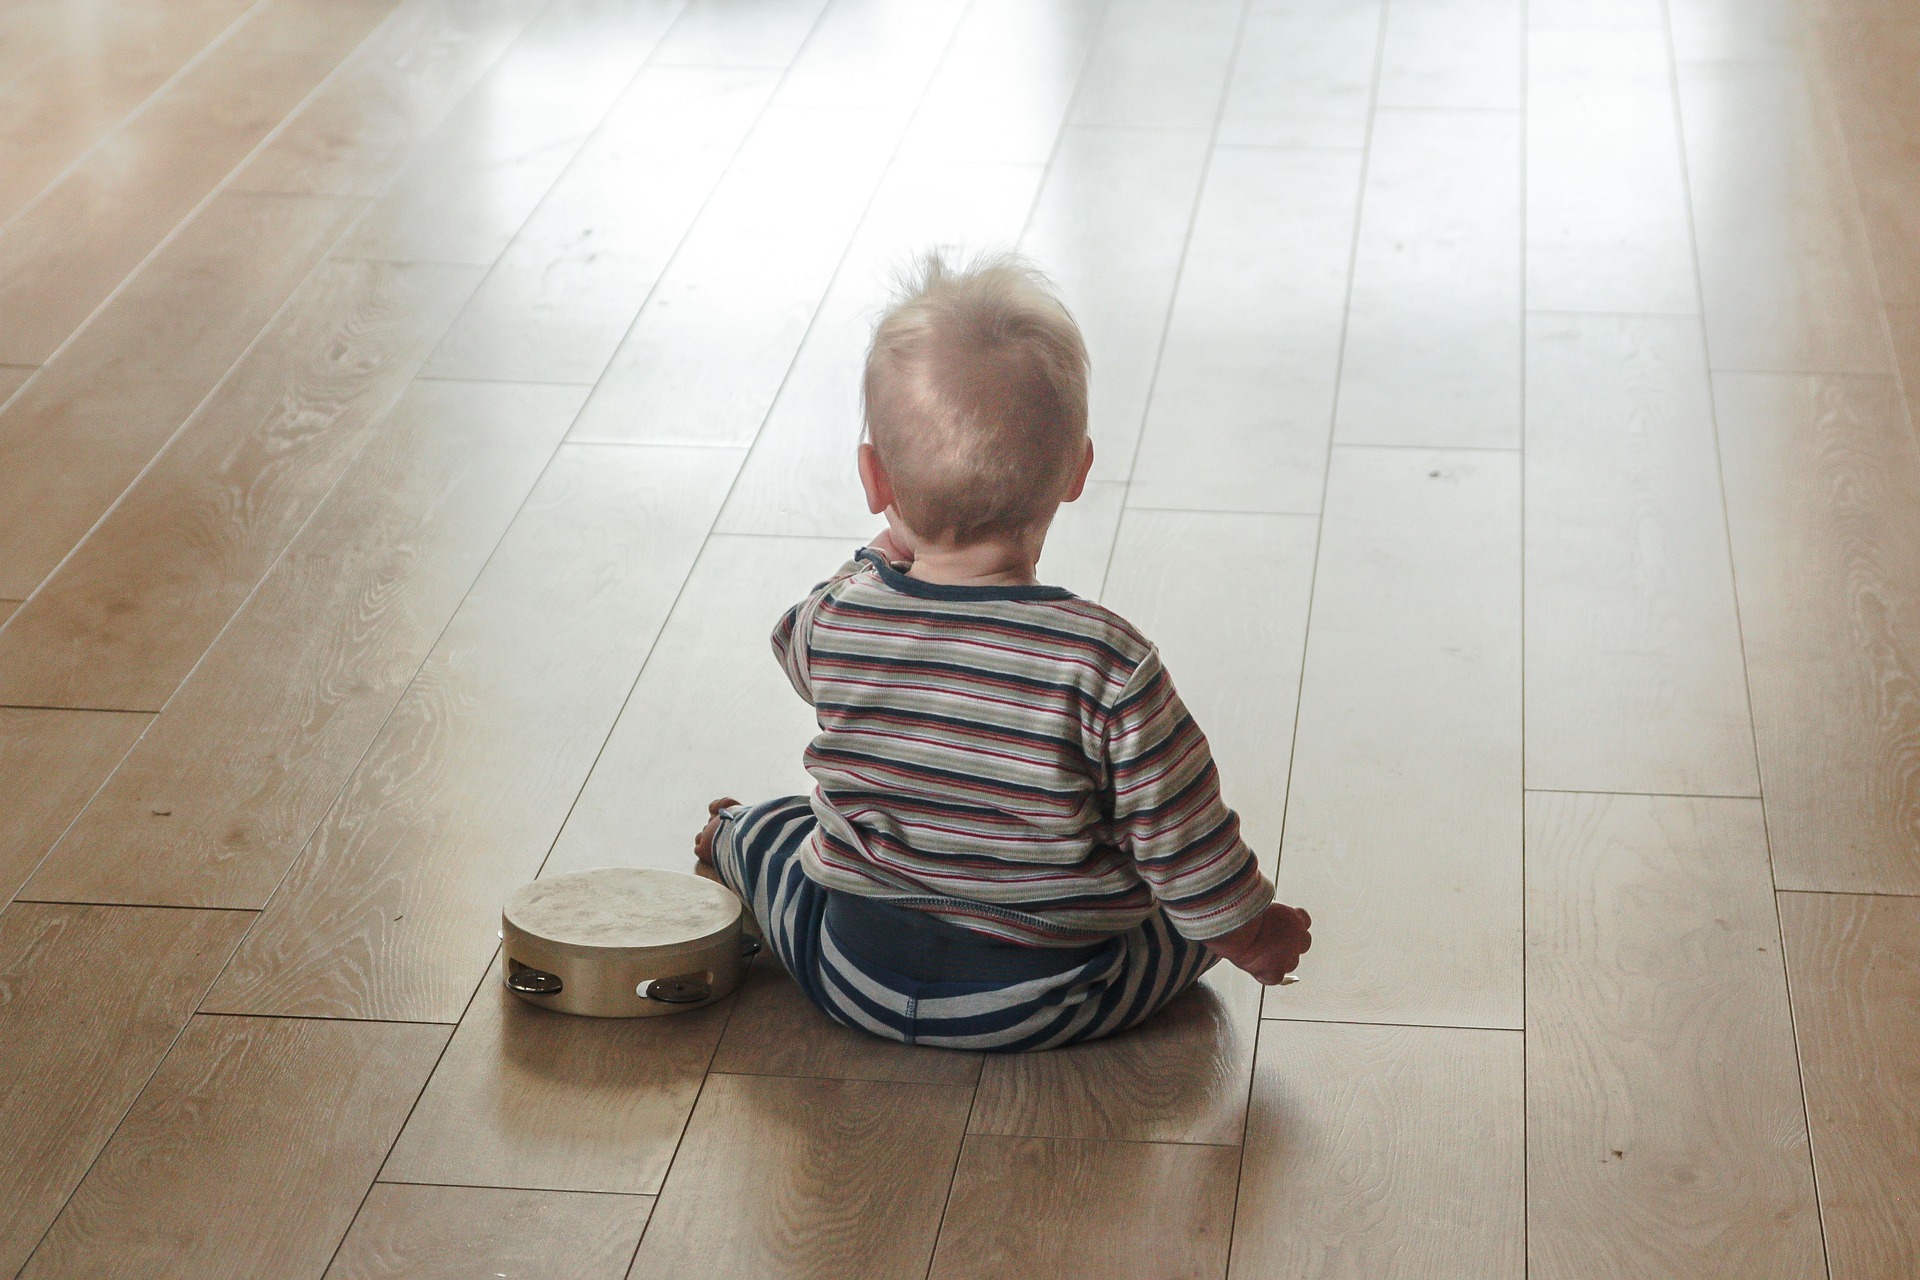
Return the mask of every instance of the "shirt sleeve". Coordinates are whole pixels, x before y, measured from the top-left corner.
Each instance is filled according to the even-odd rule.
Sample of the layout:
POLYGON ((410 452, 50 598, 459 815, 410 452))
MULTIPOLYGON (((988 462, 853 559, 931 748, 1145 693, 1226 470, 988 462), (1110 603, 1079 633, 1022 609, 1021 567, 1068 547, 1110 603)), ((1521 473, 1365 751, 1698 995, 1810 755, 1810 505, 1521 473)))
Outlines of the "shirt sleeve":
POLYGON ((1255 919, 1274 899, 1274 890, 1241 835, 1238 816, 1222 801, 1217 770, 1205 737, 1178 695, 1155 650, 1148 652, 1110 711, 1106 740, 1114 825, 1120 847, 1130 853, 1143 879, 1180 933, 1197 942, 1219 937, 1255 919))
POLYGON ((866 567, 867 561, 864 548, 836 571, 830 578, 816 586, 807 597, 787 610, 776 624, 771 636, 772 651, 797 693, 811 705, 814 700, 809 663, 810 636, 814 620, 820 606, 832 590, 866 567))

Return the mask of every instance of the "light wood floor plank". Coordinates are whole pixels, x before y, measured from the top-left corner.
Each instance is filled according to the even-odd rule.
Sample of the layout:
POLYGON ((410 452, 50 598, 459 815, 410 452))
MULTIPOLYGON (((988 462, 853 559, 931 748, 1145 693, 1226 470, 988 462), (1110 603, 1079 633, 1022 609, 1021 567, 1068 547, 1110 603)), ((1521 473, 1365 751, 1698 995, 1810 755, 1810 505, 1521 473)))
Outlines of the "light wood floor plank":
POLYGON ((1521 1036, 1511 1032, 1433 1028, 1328 1025, 1264 1022, 1234 1226, 1231 1278, 1308 1275, 1336 1280, 1429 1280, 1434 1277, 1518 1280, 1524 1273, 1524 1158, 1521 1036))
POLYGON ((606 738, 740 461, 736 450, 563 449, 212 995, 206 1007, 226 1011, 454 1021, 466 1004, 494 949, 500 902, 538 869, 606 738))
POLYGON ((766 101, 776 79, 769 70, 655 67, 643 71, 515 237, 425 367, 426 375, 591 383, 598 378, 766 101))
POLYGON ((1810 21, 1816 11, 1799 0, 1669 0, 1670 20, 1676 57, 1683 62, 1791 63, 1803 59, 1809 51, 1810 21))
POLYGON ((892 111, 773 107, 762 117, 618 349, 575 428, 575 440, 667 444, 749 445, 764 419, 883 171, 902 122, 892 111), (766 214, 776 207, 783 215, 771 223, 766 214))
POLYGON ((14 74, 0 76, 0 224, 15 214, 151 95, 248 11, 249 0, 191 0, 173 5, 113 5, 96 26, 70 6, 45 5, 45 35, 35 42, 39 54, 22 47, 39 34, 10 29, 0 41, 0 66, 14 74))
POLYGON ((0 902, 9 901, 153 718, 145 714, 0 708, 0 792, 8 797, 5 823, 0 823, 0 902))
POLYGON ((722 531, 843 537, 865 543, 879 526, 867 510, 853 460, 862 429, 860 381, 874 320, 896 288, 898 276, 932 248, 943 248, 951 258, 1015 242, 1033 204, 1041 176, 1040 166, 901 162, 889 167, 765 419, 718 526, 722 531))
POLYGON ((1713 414, 1698 321, 1691 317, 1537 315, 1529 321, 1526 440, 1526 764, 1528 785, 1539 789, 1740 795, 1759 795, 1741 644, 1720 488, 1713 414))
POLYGON ((1382 110, 1374 117, 1342 366, 1335 437, 1341 443, 1503 448, 1517 447, 1521 432, 1522 299, 1521 126, 1516 116, 1498 112, 1382 110))
POLYGON ((813 710, 795 694, 769 649, 769 635, 782 613, 854 553, 857 542, 716 536, 709 538, 542 871, 547 874, 611 865, 634 865, 690 871, 693 837, 705 819, 707 802, 727 794, 751 803, 812 790, 800 757, 817 731, 813 710))
POLYGON ((405 0, 396 12, 235 176, 234 186, 242 190, 376 197, 415 150, 546 4, 546 0, 405 0))
POLYGON ((711 1069, 730 1074, 891 1081, 973 1087, 981 1071, 981 1055, 891 1042, 834 1023, 811 1004, 775 958, 764 954, 753 966, 734 1001, 734 1011, 717 1050, 711 1069))
POLYGON ((1082 327, 1095 371, 1090 389, 1090 432, 1096 447, 1094 479, 1125 480, 1130 472, 1152 386, 1206 158, 1206 135, 1196 131, 1070 126, 1064 133, 1020 246, 1055 280, 1082 327))
POLYGON ((1195 222, 1160 368, 1131 479, 1131 506, 1309 513, 1318 510, 1330 434, 1360 169, 1359 157, 1353 153, 1224 148, 1215 153, 1195 222))
POLYGON ((653 1203, 650 1198, 503 1189, 375 1184, 326 1275, 327 1280, 460 1280, 483 1275, 512 1276, 519 1280, 623 1280, 653 1203))
POLYGON ((1259 1017, 1260 987, 1253 979, 1224 963, 1217 964, 1195 987, 1135 1029, 1110 1038, 1039 1053, 989 1055, 984 1062, 970 1134, 1233 1145, 1242 1137, 1259 1017))
POLYGON ((346 470, 478 282, 476 268, 333 262, 314 274, 248 354, 101 523, 0 634, 0 703, 158 710, 346 470))
POLYGON ((1155 1277, 1161 1280, 1214 1280, 1225 1272, 1240 1152, 1223 1147, 983 1137, 975 1134, 966 1139, 942 1227, 931 1280, 992 1280, 1045 1276, 1053 1280, 1107 1280, 1111 1277, 1155 1277))
POLYGON ((1777 883, 1783 888, 1920 893, 1920 701, 1912 692, 1920 662, 1920 604, 1911 587, 1920 577, 1920 456, 1894 387, 1886 379, 1719 375, 1715 381, 1725 481, 1758 749, 1777 883))
POLYGON ((839 0, 830 4, 783 76, 777 101, 786 106, 873 107, 917 99, 938 66, 968 5, 960 0, 839 0))
POLYGON ((1543 310, 1691 314, 1699 313, 1688 202, 1665 33, 1658 28, 1535 31, 1529 42, 1526 177, 1526 294, 1528 307, 1543 310))
POLYGON ((1381 0, 1253 0, 1222 110, 1218 139, 1219 144, 1359 148, 1365 147, 1384 4, 1381 0))
POLYGON ((574 1017, 533 1007, 503 989, 495 962, 380 1175, 388 1181, 513 1186, 584 1192, 651 1193, 659 1191, 732 1006, 731 1001, 669 1017, 615 1020, 574 1017))
POLYGON ((1884 373, 1891 364, 1868 251, 1848 177, 1846 152, 1829 104, 1800 66, 1757 62, 1683 62, 1677 71, 1710 356, 1715 370, 1884 373))
POLYGON ((269 0, 156 100, 0 233, 0 362, 42 364, 273 128, 279 124, 389 10, 389 0, 357 0, 339 5, 320 0, 269 0))
POLYGON ((1215 122, 1238 34, 1243 4, 1238 0, 1113 0, 1083 77, 1071 116, 1074 124, 1120 127, 1178 128, 1209 131, 1215 122))
POLYGON ((1920 1222, 1911 1211, 1920 1187, 1920 993, 1920 898, 1784 893, 1779 898, 1830 1268, 1834 1280, 1863 1280, 1913 1274, 1920 1269, 1920 1222))
POLYGON ((683 7, 683 0, 649 0, 615 5, 607 0, 559 0, 547 8, 467 94, 335 251, 339 255, 393 260, 493 264, 639 70, 683 7))
POLYGON ((1307 518, 1248 514, 1133 510, 1125 515, 1102 599, 1157 643, 1176 688, 1209 741, 1220 772, 1223 795, 1241 816, 1243 836, 1271 867, 1279 850, 1314 557, 1314 522, 1307 518))
POLYGON ((325 1268, 448 1035, 447 1027, 316 1020, 196 1017, 184 1032, 24 1270, 22 1276, 125 1275, 213 1278, 319 1274, 325 1268))
POLYGON ((188 1019, 195 1004, 252 921, 249 913, 173 911, 15 903, 0 914, 0 1074, 10 1083, 0 1094, 0 1129, 6 1133, 7 1158, 0 1162, 0 1274, 15 1275, 188 1019))
POLYGON ((1052 151, 1107 7, 1105 0, 978 0, 969 7, 901 145, 902 156, 918 160, 1044 164, 1052 151))
POLYGON ((1527 18, 1529 28, 1533 31, 1652 29, 1658 31, 1665 27, 1666 19, 1661 0, 1529 0, 1527 18))
POLYGON ((30 898, 262 908, 400 697, 539 476, 584 398, 584 388, 417 381, 396 407, 389 421, 169 703, 165 714, 77 822, 32 882, 30 898))
POLYGON ((143 267, 0 413, 0 507, 20 516, 0 524, 0 593, 24 597, 33 591, 114 502, 239 358, 361 207, 358 202, 318 197, 280 197, 228 193, 218 196, 143 267))
POLYGON ((1512 110, 1521 106, 1524 27, 1524 0, 1390 0, 1383 48, 1378 95, 1379 106, 1512 110))
POLYGON ((806 42, 826 5, 825 0, 693 0, 662 44, 655 60, 664 65, 732 66, 782 68, 790 64, 806 42))
POLYGON ((1757 801, 1534 794, 1528 804, 1527 1118, 1530 1277, 1590 1280, 1664 1273, 1701 1277, 1825 1277, 1825 1269, 1762 816, 1757 801))
POLYGON ((1522 1012, 1520 535, 1518 459, 1502 452, 1335 449, 1308 636, 1285 839, 1277 881, 1282 900, 1307 907, 1315 919, 1314 946, 1300 984, 1271 994, 1269 1016, 1518 1028, 1522 1012))
POLYGON ((964 1127, 971 1091, 948 1086, 715 1075, 708 1080, 631 1271, 634 1280, 682 1280, 760 1275, 825 1280, 854 1275, 869 1280, 925 1276, 964 1127))
POLYGON ((1118 481, 1090 481, 1079 499, 1061 507, 1050 530, 1036 573, 1041 582, 1063 586, 1087 599, 1099 599, 1123 516, 1127 485, 1118 481))

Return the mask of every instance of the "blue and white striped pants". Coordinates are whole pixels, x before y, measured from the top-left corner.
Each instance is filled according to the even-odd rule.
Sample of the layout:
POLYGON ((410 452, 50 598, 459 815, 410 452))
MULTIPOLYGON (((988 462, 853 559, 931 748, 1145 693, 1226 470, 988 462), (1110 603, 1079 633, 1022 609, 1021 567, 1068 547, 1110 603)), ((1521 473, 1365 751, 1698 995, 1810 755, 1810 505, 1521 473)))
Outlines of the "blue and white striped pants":
POLYGON ((723 881, 741 895, 763 929, 765 940, 812 1002, 837 1022, 894 1041, 967 1050, 1018 1051, 1047 1049, 1113 1034, 1141 1022, 1193 984, 1217 959, 1209 949, 1178 934, 1157 909, 1140 925, 1101 944, 1089 958, 1062 972, 1018 981, 919 981, 877 966, 850 950, 827 924, 826 910, 833 893, 805 876, 799 852, 816 824, 806 797, 791 797, 727 810, 713 846, 714 867, 723 881))

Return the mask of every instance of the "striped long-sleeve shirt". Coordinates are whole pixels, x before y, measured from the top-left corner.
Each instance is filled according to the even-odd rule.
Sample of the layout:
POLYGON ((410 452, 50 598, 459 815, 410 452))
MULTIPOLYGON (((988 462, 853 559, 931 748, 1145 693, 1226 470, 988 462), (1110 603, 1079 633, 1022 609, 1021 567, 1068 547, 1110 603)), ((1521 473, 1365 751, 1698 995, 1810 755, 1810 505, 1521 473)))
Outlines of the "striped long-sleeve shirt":
POLYGON ((816 708, 820 731, 805 754, 818 824, 802 856, 808 877, 831 888, 911 906, 978 931, 1036 945, 1074 945, 1102 939, 1138 924, 1158 901, 1178 931, 1199 941, 1219 936, 1255 918, 1274 896, 1221 793, 1207 741, 1177 695, 1153 645, 1114 612, 1054 586, 956 587, 910 579, 866 549, 781 618, 772 645, 796 690, 816 708))

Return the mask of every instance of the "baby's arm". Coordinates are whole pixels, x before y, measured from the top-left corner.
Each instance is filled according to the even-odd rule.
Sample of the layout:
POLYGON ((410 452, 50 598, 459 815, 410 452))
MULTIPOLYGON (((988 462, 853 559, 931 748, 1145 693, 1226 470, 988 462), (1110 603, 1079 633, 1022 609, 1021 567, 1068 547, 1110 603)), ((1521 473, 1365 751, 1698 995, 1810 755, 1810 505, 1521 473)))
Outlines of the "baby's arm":
POLYGON ((1260 872, 1254 854, 1240 837, 1238 816, 1221 799, 1218 776, 1206 739, 1180 700, 1155 653, 1148 654, 1113 707, 1107 737, 1115 822, 1143 877, 1179 933, 1205 944, 1264 983, 1274 983, 1294 967, 1308 943, 1306 914, 1273 902, 1273 887, 1260 872))
MULTIPOLYGON (((857 553, 829 578, 815 587, 808 596, 785 612, 776 624, 770 639, 775 656, 796 691, 810 704, 813 700, 812 683, 808 667, 810 634, 817 611, 831 590, 859 571, 863 563, 857 553)), ((897 545, 890 530, 884 530, 868 545, 893 564, 912 563, 912 552, 897 545)))

